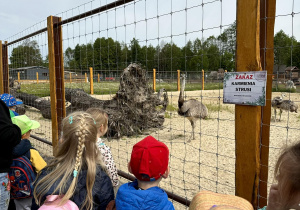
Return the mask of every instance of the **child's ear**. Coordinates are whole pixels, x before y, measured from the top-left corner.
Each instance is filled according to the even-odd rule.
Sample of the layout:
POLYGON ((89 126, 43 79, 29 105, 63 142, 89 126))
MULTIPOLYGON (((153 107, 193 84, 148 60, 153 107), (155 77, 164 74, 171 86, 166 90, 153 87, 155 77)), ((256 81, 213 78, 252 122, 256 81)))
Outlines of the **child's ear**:
POLYGON ((99 129, 101 135, 104 135, 105 133, 105 127, 102 123, 99 129))
POLYGON ((170 171, 170 170, 169 166, 166 171, 162 176, 165 180, 168 176, 170 171))
POLYGON ((21 138, 22 139, 24 139, 26 135, 26 133, 22 135, 21 138))

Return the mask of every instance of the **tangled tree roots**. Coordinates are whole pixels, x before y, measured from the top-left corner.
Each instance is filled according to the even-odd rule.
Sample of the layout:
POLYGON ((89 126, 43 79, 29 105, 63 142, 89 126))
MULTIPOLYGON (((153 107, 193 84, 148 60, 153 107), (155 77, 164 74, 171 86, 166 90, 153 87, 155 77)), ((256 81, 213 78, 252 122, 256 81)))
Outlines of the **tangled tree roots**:
MULTIPOLYGON (((121 76, 119 89, 115 96, 110 100, 99 100, 92 97, 80 89, 66 89, 65 94, 66 100, 71 103, 67 108, 67 113, 81 110, 85 110, 90 107, 97 107, 102 109, 109 114, 109 129, 107 134, 108 136, 118 138, 122 136, 130 136, 140 134, 145 130, 151 128, 158 128, 163 125, 165 111, 168 104, 168 97, 164 89, 160 90, 158 94, 154 94, 153 90, 149 87, 146 75, 146 71, 136 64, 132 64, 125 68, 121 76)), ((15 93, 15 96, 23 100, 24 104, 32 106, 38 109, 42 112, 43 117, 51 119, 50 101, 45 100, 41 100, 38 97, 22 93, 15 93)))

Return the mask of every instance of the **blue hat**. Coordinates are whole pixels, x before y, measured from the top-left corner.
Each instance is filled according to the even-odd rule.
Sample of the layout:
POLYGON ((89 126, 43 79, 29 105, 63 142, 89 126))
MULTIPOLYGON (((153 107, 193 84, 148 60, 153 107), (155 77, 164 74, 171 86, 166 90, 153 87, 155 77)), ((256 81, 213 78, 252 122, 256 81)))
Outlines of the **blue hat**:
POLYGON ((24 103, 20 101, 16 101, 16 99, 14 98, 15 97, 9 94, 5 93, 1 95, 0 96, 1 96, 1 100, 9 107, 19 105, 24 103))

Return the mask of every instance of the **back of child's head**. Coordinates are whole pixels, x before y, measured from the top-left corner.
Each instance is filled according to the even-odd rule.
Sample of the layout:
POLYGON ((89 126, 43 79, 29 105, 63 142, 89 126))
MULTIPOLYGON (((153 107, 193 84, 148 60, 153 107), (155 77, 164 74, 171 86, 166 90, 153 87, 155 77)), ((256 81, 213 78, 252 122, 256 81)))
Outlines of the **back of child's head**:
POLYGON ((151 136, 148 136, 133 146, 130 163, 131 172, 133 173, 138 180, 143 181, 154 181, 160 179, 164 175, 168 168, 169 152, 168 147, 164 143, 160 142, 151 136))
POLYGON ((299 196, 300 192, 300 142, 296 144, 286 148, 281 154, 279 157, 275 167, 274 176, 275 178, 278 182, 278 189, 281 199, 281 204, 284 208, 288 208, 288 206, 293 205, 292 201, 293 202, 298 199, 296 196, 299 196))
POLYGON ((21 130, 22 135, 26 134, 29 131, 33 129, 39 128, 40 127, 40 123, 34 120, 29 119, 26 115, 20 115, 12 118, 12 122, 18 126, 21 130))
POLYGON ((86 110, 86 112, 92 115, 96 122, 97 126, 98 127, 102 125, 106 128, 107 128, 108 124, 108 117, 107 113, 102 110, 103 109, 97 108, 90 108, 86 110))
POLYGON ((41 204, 41 200, 47 192, 48 187, 53 185, 56 181, 60 181, 55 190, 61 193, 61 189, 68 189, 65 195, 62 199, 62 203, 71 198, 75 190, 78 178, 77 173, 78 175, 83 167, 87 172, 86 186, 87 194, 83 206, 89 210, 93 203, 92 196, 92 190, 95 180, 97 164, 101 164, 98 150, 96 146, 97 132, 96 122, 91 115, 85 112, 74 112, 62 120, 62 140, 58 147, 58 151, 55 155, 55 159, 49 164, 48 168, 50 172, 36 184, 34 195, 37 203, 41 204), (72 182, 70 186, 69 186, 67 181, 71 178, 72 182))

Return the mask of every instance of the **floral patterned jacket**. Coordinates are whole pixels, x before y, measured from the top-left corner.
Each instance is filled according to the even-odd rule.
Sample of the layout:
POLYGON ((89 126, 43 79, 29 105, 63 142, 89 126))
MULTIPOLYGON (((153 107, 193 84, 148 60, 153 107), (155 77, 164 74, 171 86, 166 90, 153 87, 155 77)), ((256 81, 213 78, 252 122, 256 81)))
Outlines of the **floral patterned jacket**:
POLYGON ((119 181, 117 171, 116 165, 115 165, 110 148, 103 142, 101 138, 98 138, 97 145, 102 155, 102 158, 103 162, 106 167, 106 169, 107 173, 111 180, 112 181, 112 185, 115 187, 119 185, 119 181))

